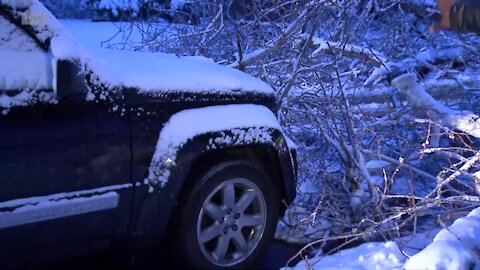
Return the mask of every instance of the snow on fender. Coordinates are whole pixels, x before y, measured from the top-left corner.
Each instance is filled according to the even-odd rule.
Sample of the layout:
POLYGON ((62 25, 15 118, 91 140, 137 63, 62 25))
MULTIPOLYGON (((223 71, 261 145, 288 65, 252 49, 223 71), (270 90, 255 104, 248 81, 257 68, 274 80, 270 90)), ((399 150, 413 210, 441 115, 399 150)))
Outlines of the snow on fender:
POLYGON ((273 129, 283 132, 275 115, 265 106, 249 104, 239 104, 235 105, 224 105, 184 110, 172 115, 161 131, 159 137, 149 170, 148 178, 144 180, 144 184, 150 185, 149 192, 153 192, 155 186, 164 187, 169 178, 171 169, 175 166, 175 162, 177 151, 191 139, 202 134, 213 132, 220 132, 224 136, 210 139, 207 149, 215 149, 216 144, 226 144, 233 145, 241 143, 273 143, 272 135, 269 131, 273 129))

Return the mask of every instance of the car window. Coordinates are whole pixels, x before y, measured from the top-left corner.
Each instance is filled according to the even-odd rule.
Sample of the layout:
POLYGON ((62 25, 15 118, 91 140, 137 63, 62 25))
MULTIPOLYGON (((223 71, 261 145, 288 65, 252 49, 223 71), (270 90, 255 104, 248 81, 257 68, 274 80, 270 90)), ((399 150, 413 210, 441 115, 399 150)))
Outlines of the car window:
POLYGON ((53 79, 52 58, 51 53, 47 52, 40 48, 34 40, 20 28, 5 18, 0 15, 0 113, 4 114, 13 107, 18 106, 27 106, 38 102, 51 101, 54 96, 52 91, 53 87, 53 79))

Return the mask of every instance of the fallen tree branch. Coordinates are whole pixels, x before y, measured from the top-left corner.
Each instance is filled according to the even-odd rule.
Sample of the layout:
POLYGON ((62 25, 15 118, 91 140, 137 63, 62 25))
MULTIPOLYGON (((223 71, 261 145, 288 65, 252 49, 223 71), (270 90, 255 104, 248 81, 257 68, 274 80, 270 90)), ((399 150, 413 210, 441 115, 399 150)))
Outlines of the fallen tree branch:
POLYGON ((391 163, 400 166, 404 167, 411 170, 416 173, 428 179, 435 181, 437 181, 436 177, 424 171, 407 164, 406 164, 395 159, 374 151, 363 149, 362 152, 367 155, 374 156, 380 159, 391 163))
POLYGON ((318 37, 314 37, 312 40, 313 45, 317 46, 317 49, 313 52, 311 56, 315 57, 326 51, 336 52, 340 52, 344 55, 351 58, 355 58, 365 60, 371 62, 374 66, 378 67, 387 62, 387 58, 377 51, 369 48, 363 47, 356 45, 338 42, 328 41, 318 37))
POLYGON ((301 28, 307 20, 314 6, 315 5, 309 4, 291 24, 286 27, 282 33, 273 40, 269 42, 265 48, 260 48, 256 50, 249 53, 245 53, 241 58, 237 57, 237 61, 229 65, 230 67, 239 68, 241 69, 249 65, 266 57, 270 54, 276 49, 281 47, 288 39, 301 28))
POLYGON ((480 117, 472 112, 466 111, 459 111, 451 109, 440 103, 431 96, 418 84, 415 74, 405 74, 396 78, 392 81, 392 85, 396 88, 403 94, 406 96, 412 106, 419 109, 428 109, 433 120, 440 124, 460 131, 475 137, 480 138, 480 117))

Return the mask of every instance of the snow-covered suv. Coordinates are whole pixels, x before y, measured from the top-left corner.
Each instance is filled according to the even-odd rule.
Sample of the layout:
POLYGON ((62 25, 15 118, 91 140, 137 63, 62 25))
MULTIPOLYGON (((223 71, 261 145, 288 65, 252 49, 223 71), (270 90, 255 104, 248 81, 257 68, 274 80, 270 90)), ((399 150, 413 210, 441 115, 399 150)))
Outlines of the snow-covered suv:
POLYGON ((267 247, 273 236, 277 221, 295 195, 296 159, 292 144, 283 133, 273 112, 277 107, 273 90, 265 83, 239 71, 197 58, 180 58, 170 55, 109 50, 87 51, 78 44, 57 19, 36 0, 0 0, 0 269, 24 267, 96 251, 126 242, 133 251, 139 245, 170 243, 172 254, 188 267, 209 268, 245 267, 253 262, 267 247))

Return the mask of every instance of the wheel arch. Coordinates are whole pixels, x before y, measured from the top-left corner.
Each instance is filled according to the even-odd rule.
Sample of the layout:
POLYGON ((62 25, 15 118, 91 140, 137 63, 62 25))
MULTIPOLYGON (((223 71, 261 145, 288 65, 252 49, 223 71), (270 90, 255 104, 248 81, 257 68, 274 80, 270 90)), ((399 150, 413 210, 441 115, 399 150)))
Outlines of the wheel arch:
MULTIPOLYGON (((273 146, 270 145, 254 144, 244 145, 222 149, 209 151, 201 154, 194 159, 191 164, 190 169, 184 180, 182 187, 177 197, 177 201, 183 201, 185 196, 188 194, 198 178, 199 177, 221 161, 227 161, 240 159, 252 162, 256 165, 261 167, 271 178, 274 183, 281 198, 286 197, 286 191, 284 185, 283 174, 278 156, 273 146)), ((282 214, 286 209, 285 203, 281 203, 281 207, 280 207, 282 214)))
POLYGON ((176 153, 175 165, 169 169, 169 179, 163 187, 153 187, 154 191, 146 194, 144 203, 139 213, 136 223, 136 232, 155 232, 162 234, 169 226, 176 225, 171 213, 177 210, 183 199, 195 183, 196 176, 223 160, 244 159, 260 164, 269 175, 279 189, 279 193, 282 199, 281 204, 281 214, 283 214, 286 207, 295 197, 296 174, 293 154, 289 149, 282 132, 276 129, 267 128, 262 130, 271 136, 271 142, 260 142, 239 140, 216 144, 212 148, 212 138, 222 138, 232 131, 213 132, 196 136, 183 145, 176 153))

